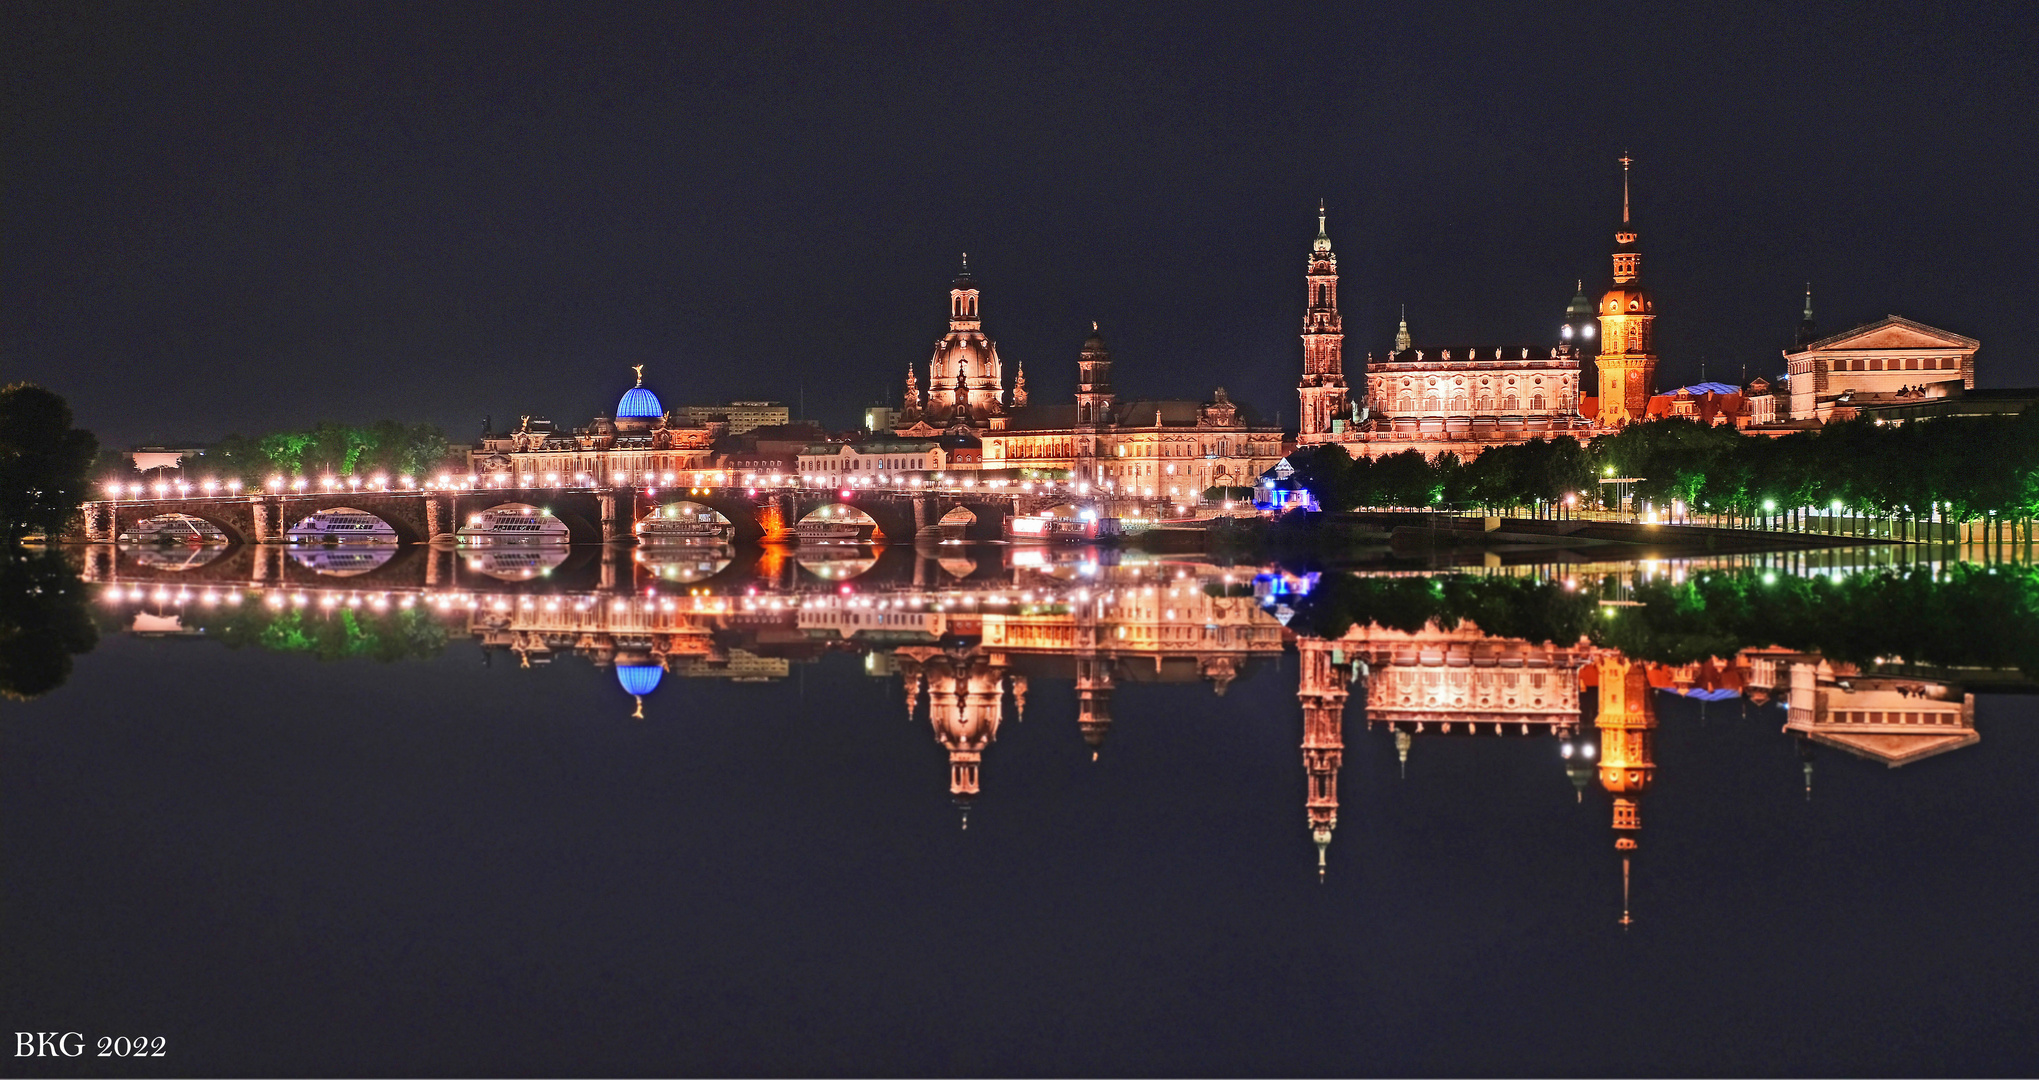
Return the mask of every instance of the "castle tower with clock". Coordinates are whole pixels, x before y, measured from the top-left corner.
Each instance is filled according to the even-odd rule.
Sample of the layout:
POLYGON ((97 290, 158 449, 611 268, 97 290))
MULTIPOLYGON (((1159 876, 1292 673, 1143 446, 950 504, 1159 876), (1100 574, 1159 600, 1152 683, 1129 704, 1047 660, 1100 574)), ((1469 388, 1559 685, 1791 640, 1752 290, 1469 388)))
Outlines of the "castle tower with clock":
POLYGON ((1623 209, 1612 260, 1612 284, 1599 303, 1600 353, 1596 361, 1598 376, 1598 407, 1595 421, 1601 427, 1616 427, 1646 419, 1657 362, 1653 338, 1654 310, 1649 290, 1640 282, 1639 235, 1632 222, 1628 174, 1632 159, 1625 154, 1620 160, 1623 168, 1623 209))

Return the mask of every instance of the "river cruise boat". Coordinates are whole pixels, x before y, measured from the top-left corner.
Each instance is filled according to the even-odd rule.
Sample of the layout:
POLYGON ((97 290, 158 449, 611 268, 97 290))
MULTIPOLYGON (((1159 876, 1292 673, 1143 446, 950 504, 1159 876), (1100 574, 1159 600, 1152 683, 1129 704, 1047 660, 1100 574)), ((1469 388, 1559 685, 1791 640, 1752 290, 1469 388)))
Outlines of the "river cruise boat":
POLYGON ((1015 543, 1086 543, 1120 535, 1120 520, 1116 518, 1092 518, 1025 517, 1016 516, 1007 518, 1005 532, 1008 540, 1015 543))
POLYGON ((566 525, 558 519, 529 507, 521 508, 498 508, 473 515, 469 520, 469 525, 458 532, 459 539, 464 543, 480 546, 516 546, 563 545, 570 542, 570 534, 566 525))
POLYGON ((810 519, 797 524, 795 530, 799 543, 838 543, 855 544, 868 540, 868 527, 855 521, 840 519, 810 519))
POLYGON ((312 544, 394 544, 397 538, 393 528, 376 516, 356 511, 338 510, 316 512, 286 531, 287 538, 291 543, 312 544))
POLYGON ((188 515, 168 514, 136 522, 117 538, 119 542, 133 544, 181 544, 195 546, 225 544, 228 540, 223 532, 209 523, 188 515))
POLYGON ((654 516, 640 521, 634 528, 640 542, 697 545, 719 545, 729 542, 734 534, 734 525, 711 517, 701 518, 654 516))

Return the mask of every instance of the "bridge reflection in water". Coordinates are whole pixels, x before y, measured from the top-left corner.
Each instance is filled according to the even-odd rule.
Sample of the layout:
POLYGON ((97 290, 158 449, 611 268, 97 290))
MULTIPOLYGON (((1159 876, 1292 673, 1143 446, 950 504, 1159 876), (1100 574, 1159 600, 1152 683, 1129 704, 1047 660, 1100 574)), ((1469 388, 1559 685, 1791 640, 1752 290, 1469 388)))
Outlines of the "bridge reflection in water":
MULTIPOLYGON (((1105 748, 1120 687, 1145 682, 1202 682, 1219 695, 1239 676, 1295 652, 1305 822, 1320 877, 1329 871, 1350 703, 1360 701, 1362 730, 1389 742, 1404 769, 1426 739, 1536 739, 1550 743, 1553 780, 1609 800, 1605 821, 1625 889, 1646 823, 1644 804, 1655 781, 1657 708, 1664 695, 1741 703, 1795 747, 1810 799, 1815 749, 1823 746, 1896 767, 1978 743, 1971 678, 2025 680, 2019 673, 1939 671, 1890 663, 1852 664, 1767 643, 1683 665, 1637 659, 1585 637, 1548 642, 1489 634, 1465 619, 1358 623, 1336 634, 1310 634, 1294 616, 1316 576, 1094 549, 927 546, 877 547, 810 560, 800 550, 740 548, 559 550, 563 557, 540 578, 472 564, 473 553, 410 548, 333 570, 276 549, 235 548, 267 561, 215 560, 191 569, 100 556, 86 565, 105 615, 138 634, 205 633, 238 621, 346 619, 351 632, 385 618, 429 625, 528 668, 571 654, 617 672, 619 715, 646 718, 646 700, 672 677, 774 681, 829 653, 860 654, 870 676, 899 680, 910 719, 927 721, 948 762, 948 789, 966 829, 1004 723, 1018 721, 1043 682, 1069 686, 1077 701, 1077 733, 1094 758, 1105 748)), ((1594 579, 1603 615, 1651 578, 1680 577, 1716 564, 1700 561, 1493 569, 1489 575, 1534 585, 1594 579)), ((1832 574, 1782 555, 1779 569, 1832 574)))

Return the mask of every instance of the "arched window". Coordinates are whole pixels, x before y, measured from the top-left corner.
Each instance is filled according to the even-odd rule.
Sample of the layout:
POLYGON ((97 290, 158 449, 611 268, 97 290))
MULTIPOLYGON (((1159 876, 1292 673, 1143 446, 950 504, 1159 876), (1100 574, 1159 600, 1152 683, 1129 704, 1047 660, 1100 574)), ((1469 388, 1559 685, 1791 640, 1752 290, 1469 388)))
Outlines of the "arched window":
POLYGON ((1532 395, 1530 402, 1530 407, 1532 411, 1540 412, 1545 410, 1545 397, 1540 393, 1532 395))
POLYGON ((1476 400, 1476 411, 1482 413, 1493 411, 1493 399, 1490 395, 1482 394, 1476 400))
POLYGON ((1512 393, 1504 397, 1502 407, 1503 411, 1508 412, 1512 412, 1518 410, 1518 398, 1512 393))
POLYGON ((978 312, 978 301, 976 297, 971 297, 968 304, 969 310, 970 317, 976 317, 978 312))
POLYGON ((1463 413, 1467 411, 1467 398, 1462 394, 1456 394, 1450 400, 1450 411, 1454 413, 1463 413))
POLYGON ((1408 395, 1404 395, 1398 400, 1398 413, 1406 414, 1414 412, 1414 398, 1408 395))
POLYGON ((1423 404, 1422 408, 1424 413, 1434 413, 1439 411, 1439 399, 1435 396, 1426 396, 1423 400, 1423 404))

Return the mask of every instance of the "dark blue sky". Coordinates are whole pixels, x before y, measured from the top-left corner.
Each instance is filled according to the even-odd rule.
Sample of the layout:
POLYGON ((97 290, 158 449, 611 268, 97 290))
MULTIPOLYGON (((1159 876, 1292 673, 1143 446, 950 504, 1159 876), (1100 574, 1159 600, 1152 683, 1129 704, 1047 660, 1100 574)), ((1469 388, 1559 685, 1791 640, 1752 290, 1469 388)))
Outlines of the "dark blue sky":
POLYGON ((1622 149, 1633 151, 1646 278, 1657 294, 1663 384, 1772 368, 1809 279, 1828 330, 1894 312, 1980 338, 1983 386, 2039 382, 2030 199, 2039 32, 2023 8, 1845 4, 1647 7, 1584 3, 1085 10, 1057 5, 347 5, 10 5, 3 16, 8 86, 0 377, 50 384, 110 443, 209 438, 319 420, 430 419, 464 438, 483 416, 535 412, 577 423, 612 404, 636 362, 669 403, 805 393, 809 414, 838 425, 897 387, 944 329, 945 285, 965 249, 985 291, 986 326, 1041 400, 1064 398, 1089 319, 1105 325, 1125 392, 1201 396, 1217 384, 1293 423, 1303 265, 1319 197, 1330 202, 1351 357, 1385 346, 1404 301, 1419 342, 1546 344, 1577 279, 1604 286, 1622 149))

